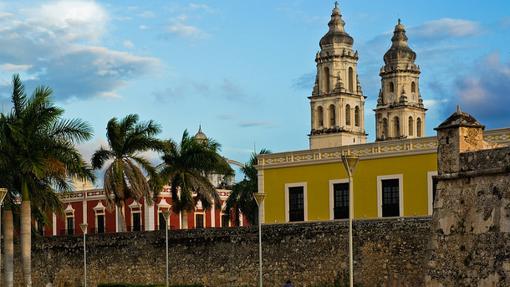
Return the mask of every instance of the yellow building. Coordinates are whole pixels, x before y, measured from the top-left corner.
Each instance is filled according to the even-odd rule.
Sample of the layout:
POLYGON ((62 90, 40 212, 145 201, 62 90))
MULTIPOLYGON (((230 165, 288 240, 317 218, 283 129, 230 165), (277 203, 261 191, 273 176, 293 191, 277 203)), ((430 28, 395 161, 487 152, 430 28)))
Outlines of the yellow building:
MULTIPOLYGON (((258 157, 259 191, 266 194, 262 209, 264 223, 276 223, 349 218, 349 189, 348 178, 340 157, 345 154, 359 156, 359 162, 353 176, 354 218, 370 218, 416 216, 432 215, 433 189, 433 177, 437 172, 437 137, 424 137, 425 121, 425 110, 419 87, 419 68, 415 63, 416 55, 408 45, 404 26, 399 19, 395 28, 391 46, 383 58, 385 63, 380 72, 382 86, 376 108, 376 143, 366 143, 364 124, 364 104, 365 100, 357 74, 358 53, 352 49, 354 40, 345 30, 339 7, 335 5, 328 25, 329 30, 320 42, 320 51, 316 54, 317 74, 315 85, 310 97, 311 117, 310 146, 309 150, 262 155, 258 157)), ((510 143, 510 129, 486 131, 485 137, 489 142, 510 143)))
MULTIPOLYGON (((432 214, 433 185, 432 178, 437 172, 437 141, 435 136, 422 138, 379 142, 322 149, 315 149, 271 154, 259 156, 259 191, 266 194, 263 209, 264 223, 281 223, 295 221, 306 221, 348 218, 348 177, 341 161, 341 154, 349 154, 359 156, 359 161, 353 176, 354 218, 374 218, 400 216, 426 216, 432 214)), ((487 130, 484 135, 488 142, 510 143, 510 129, 487 130)))

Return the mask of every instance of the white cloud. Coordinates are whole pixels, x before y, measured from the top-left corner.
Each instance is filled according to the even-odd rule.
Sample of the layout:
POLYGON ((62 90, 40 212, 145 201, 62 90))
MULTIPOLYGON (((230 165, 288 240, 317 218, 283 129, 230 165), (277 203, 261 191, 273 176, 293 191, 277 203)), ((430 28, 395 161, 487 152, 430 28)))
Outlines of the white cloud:
POLYGON ((0 12, 0 56, 0 63, 5 63, 0 68, 0 81, 10 78, 12 72, 24 72, 23 79, 29 89, 31 85, 45 84, 53 88, 57 99, 84 98, 96 96, 117 95, 116 90, 124 85, 131 79, 156 70, 160 64, 159 59, 140 56, 107 48, 100 45, 101 39, 106 36, 109 16, 106 10, 97 3, 88 1, 57 1, 26 9, 12 11, 0 12))
POLYGON ((148 26, 144 25, 139 25, 139 29, 142 30, 147 30, 148 28, 148 26))
POLYGON ((97 3, 90 1, 59 1, 53 2, 29 9, 25 12, 29 18, 28 23, 33 25, 37 25, 41 28, 50 32, 54 32, 58 33, 58 37, 63 37, 67 41, 80 40, 78 39, 98 40, 104 34, 108 17, 107 12, 97 3))
POLYGON ((510 62, 503 62, 498 53, 492 53, 475 63, 469 72, 465 75, 458 77, 455 83, 455 95, 454 104, 461 104, 462 108, 479 116, 482 121, 493 127, 500 127, 508 124, 508 107, 510 104, 510 99, 507 92, 510 91, 510 62))
POLYGON ((190 9, 197 10, 202 10, 209 11, 213 10, 206 4, 192 3, 190 3, 189 6, 190 9))
POLYGON ((138 15, 143 18, 155 18, 156 16, 156 14, 154 12, 150 11, 144 11, 138 15))
POLYGON ((24 72, 31 68, 32 66, 33 65, 15 64, 8 63, 0 65, 0 69, 5 72, 12 73, 19 73, 24 72))
POLYGON ((126 40, 123 42, 123 46, 126 48, 130 49, 134 48, 135 45, 134 45, 132 41, 128 40, 126 40))
POLYGON ((201 20, 203 15, 206 14, 214 13, 214 10, 209 6, 205 4, 197 3, 190 3, 186 5, 177 4, 172 6, 170 10, 171 17, 169 19, 169 23, 166 27, 167 34, 169 34, 185 38, 192 39, 201 39, 205 38, 209 36, 209 34, 198 26, 196 22, 201 20))
POLYGON ((467 20, 462 19, 442 18, 443 19, 432 20, 424 23, 424 24, 414 27, 410 28, 410 33, 419 38, 426 39, 442 39, 450 37, 458 38, 461 37, 466 37, 478 35, 482 32, 482 28, 478 22, 467 20))
POLYGON ((183 23, 184 22, 175 22, 177 23, 170 24, 167 29, 169 33, 178 35, 179 36, 187 38, 200 38, 206 36, 206 33, 201 30, 197 27, 183 23))
POLYGON ((241 127, 245 128, 258 127, 273 127, 274 125, 275 124, 269 121, 262 121, 256 120, 254 121, 243 121, 238 123, 238 126, 241 127))

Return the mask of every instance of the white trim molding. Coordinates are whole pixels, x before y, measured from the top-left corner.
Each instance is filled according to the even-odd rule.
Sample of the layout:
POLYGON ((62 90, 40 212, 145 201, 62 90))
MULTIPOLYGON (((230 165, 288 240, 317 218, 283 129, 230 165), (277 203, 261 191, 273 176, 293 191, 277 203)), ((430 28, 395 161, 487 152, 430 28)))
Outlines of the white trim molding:
POLYGON ((403 217, 404 215, 404 201, 403 180, 403 174, 393 174, 391 175, 387 175, 377 176, 377 203, 378 217, 382 219, 382 180, 394 179, 398 179, 399 181, 399 217, 403 217))
POLYGON ((142 207, 140 203, 138 201, 134 200, 131 204, 128 205, 131 210, 134 209, 140 209, 142 207))
POLYGON ((74 217, 74 214, 75 210, 72 206, 71 204, 68 204, 65 210, 64 211, 64 212, 67 218, 68 217, 74 217))
POLYGON ((98 203, 93 209, 96 214, 99 213, 103 213, 103 215, 105 211, 105 207, 102 202, 102 201, 99 201, 98 203))
POLYGON ((72 218, 73 222, 73 233, 76 231, 74 231, 76 223, 74 214, 75 210, 69 202, 68 204, 65 210, 64 209, 65 216, 65 220, 64 224, 65 228, 65 232, 67 235, 68 229, 68 218, 72 218))
POLYGON ((137 213, 139 214, 140 226, 140 231, 143 231, 144 226, 143 222, 141 206, 139 204, 135 205, 136 200, 133 204, 129 205, 129 206, 131 210, 130 214, 131 222, 131 230, 129 231, 134 231, 134 214, 137 213))
POLYGON ((307 182, 298 182, 296 183, 291 183, 285 184, 285 190, 284 188, 285 198, 285 222, 289 222, 289 188, 294 187, 303 187, 304 215, 304 221, 308 221, 308 213, 307 208, 308 210, 307 195, 307 182))
MULTIPOLYGON (((345 183, 349 183, 349 179, 348 178, 344 178, 342 179, 337 179, 329 180, 329 208, 330 220, 334 220, 334 184, 345 183)), ((350 207, 350 202, 349 205, 350 207)))
POLYGON ((200 228, 206 228, 207 224, 206 223, 206 216, 204 211, 198 211, 194 212, 194 224, 193 228, 197 228, 197 215, 202 215, 203 219, 202 224, 204 225, 200 228))
POLYGON ((103 216, 103 232, 106 232, 106 220, 105 207, 102 203, 102 201, 99 201, 97 205, 93 208, 94 212, 95 232, 98 233, 99 227, 98 220, 98 216, 103 216))
POLYGON ((428 203, 428 215, 432 215, 433 211, 433 176, 437 176, 437 171, 431 171, 427 172, 427 183, 428 203))

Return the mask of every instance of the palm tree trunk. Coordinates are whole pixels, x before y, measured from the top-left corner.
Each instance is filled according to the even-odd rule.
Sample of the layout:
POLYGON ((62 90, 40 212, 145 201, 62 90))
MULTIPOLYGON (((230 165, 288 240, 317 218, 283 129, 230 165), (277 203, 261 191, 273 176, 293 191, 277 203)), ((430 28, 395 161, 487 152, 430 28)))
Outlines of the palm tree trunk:
POLYGON ((119 228, 119 232, 126 232, 127 230, 126 226, 125 211, 125 201, 122 201, 119 212, 118 217, 119 228))
POLYGON ((13 232, 13 215, 12 210, 8 209, 3 210, 3 215, 4 223, 3 221, 4 243, 4 274, 3 279, 4 281, 3 286, 9 287, 13 287, 13 259, 14 255, 13 232))
POLYGON ((27 182, 22 182, 21 191, 22 189, 21 216, 21 233, 20 231, 21 239, 21 247, 22 265, 24 281, 26 287, 32 287, 31 268, 31 207, 30 196, 28 187, 27 182))
POLYGON ((21 207, 21 254, 22 258, 23 270, 24 282, 26 287, 32 287, 31 272, 31 204, 30 200, 22 200, 21 207))

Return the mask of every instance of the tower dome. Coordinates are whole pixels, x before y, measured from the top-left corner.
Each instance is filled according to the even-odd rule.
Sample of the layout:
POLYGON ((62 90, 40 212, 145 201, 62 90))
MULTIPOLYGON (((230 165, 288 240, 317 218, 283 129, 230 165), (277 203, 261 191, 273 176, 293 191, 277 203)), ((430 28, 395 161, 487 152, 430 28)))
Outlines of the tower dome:
POLYGON ((416 58, 416 54, 408 45, 408 39, 406 35, 405 26, 402 24, 399 18, 394 30, 394 34, 391 40, 392 41, 392 45, 389 50, 385 53, 384 58, 385 63, 388 64, 396 62, 403 61, 414 62, 416 58))
POLYGON ((207 136, 203 132, 201 128, 201 125, 199 125, 199 129, 197 133, 195 134, 194 139, 200 142, 207 142, 208 140, 207 136))
POLYGON ((326 45, 339 44, 344 44, 353 45, 353 38, 349 34, 345 32, 344 28, 345 24, 340 13, 340 10, 338 6, 338 2, 335 2, 335 6, 332 12, 331 19, 328 24, 330 30, 321 38, 320 43, 321 48, 326 45))

